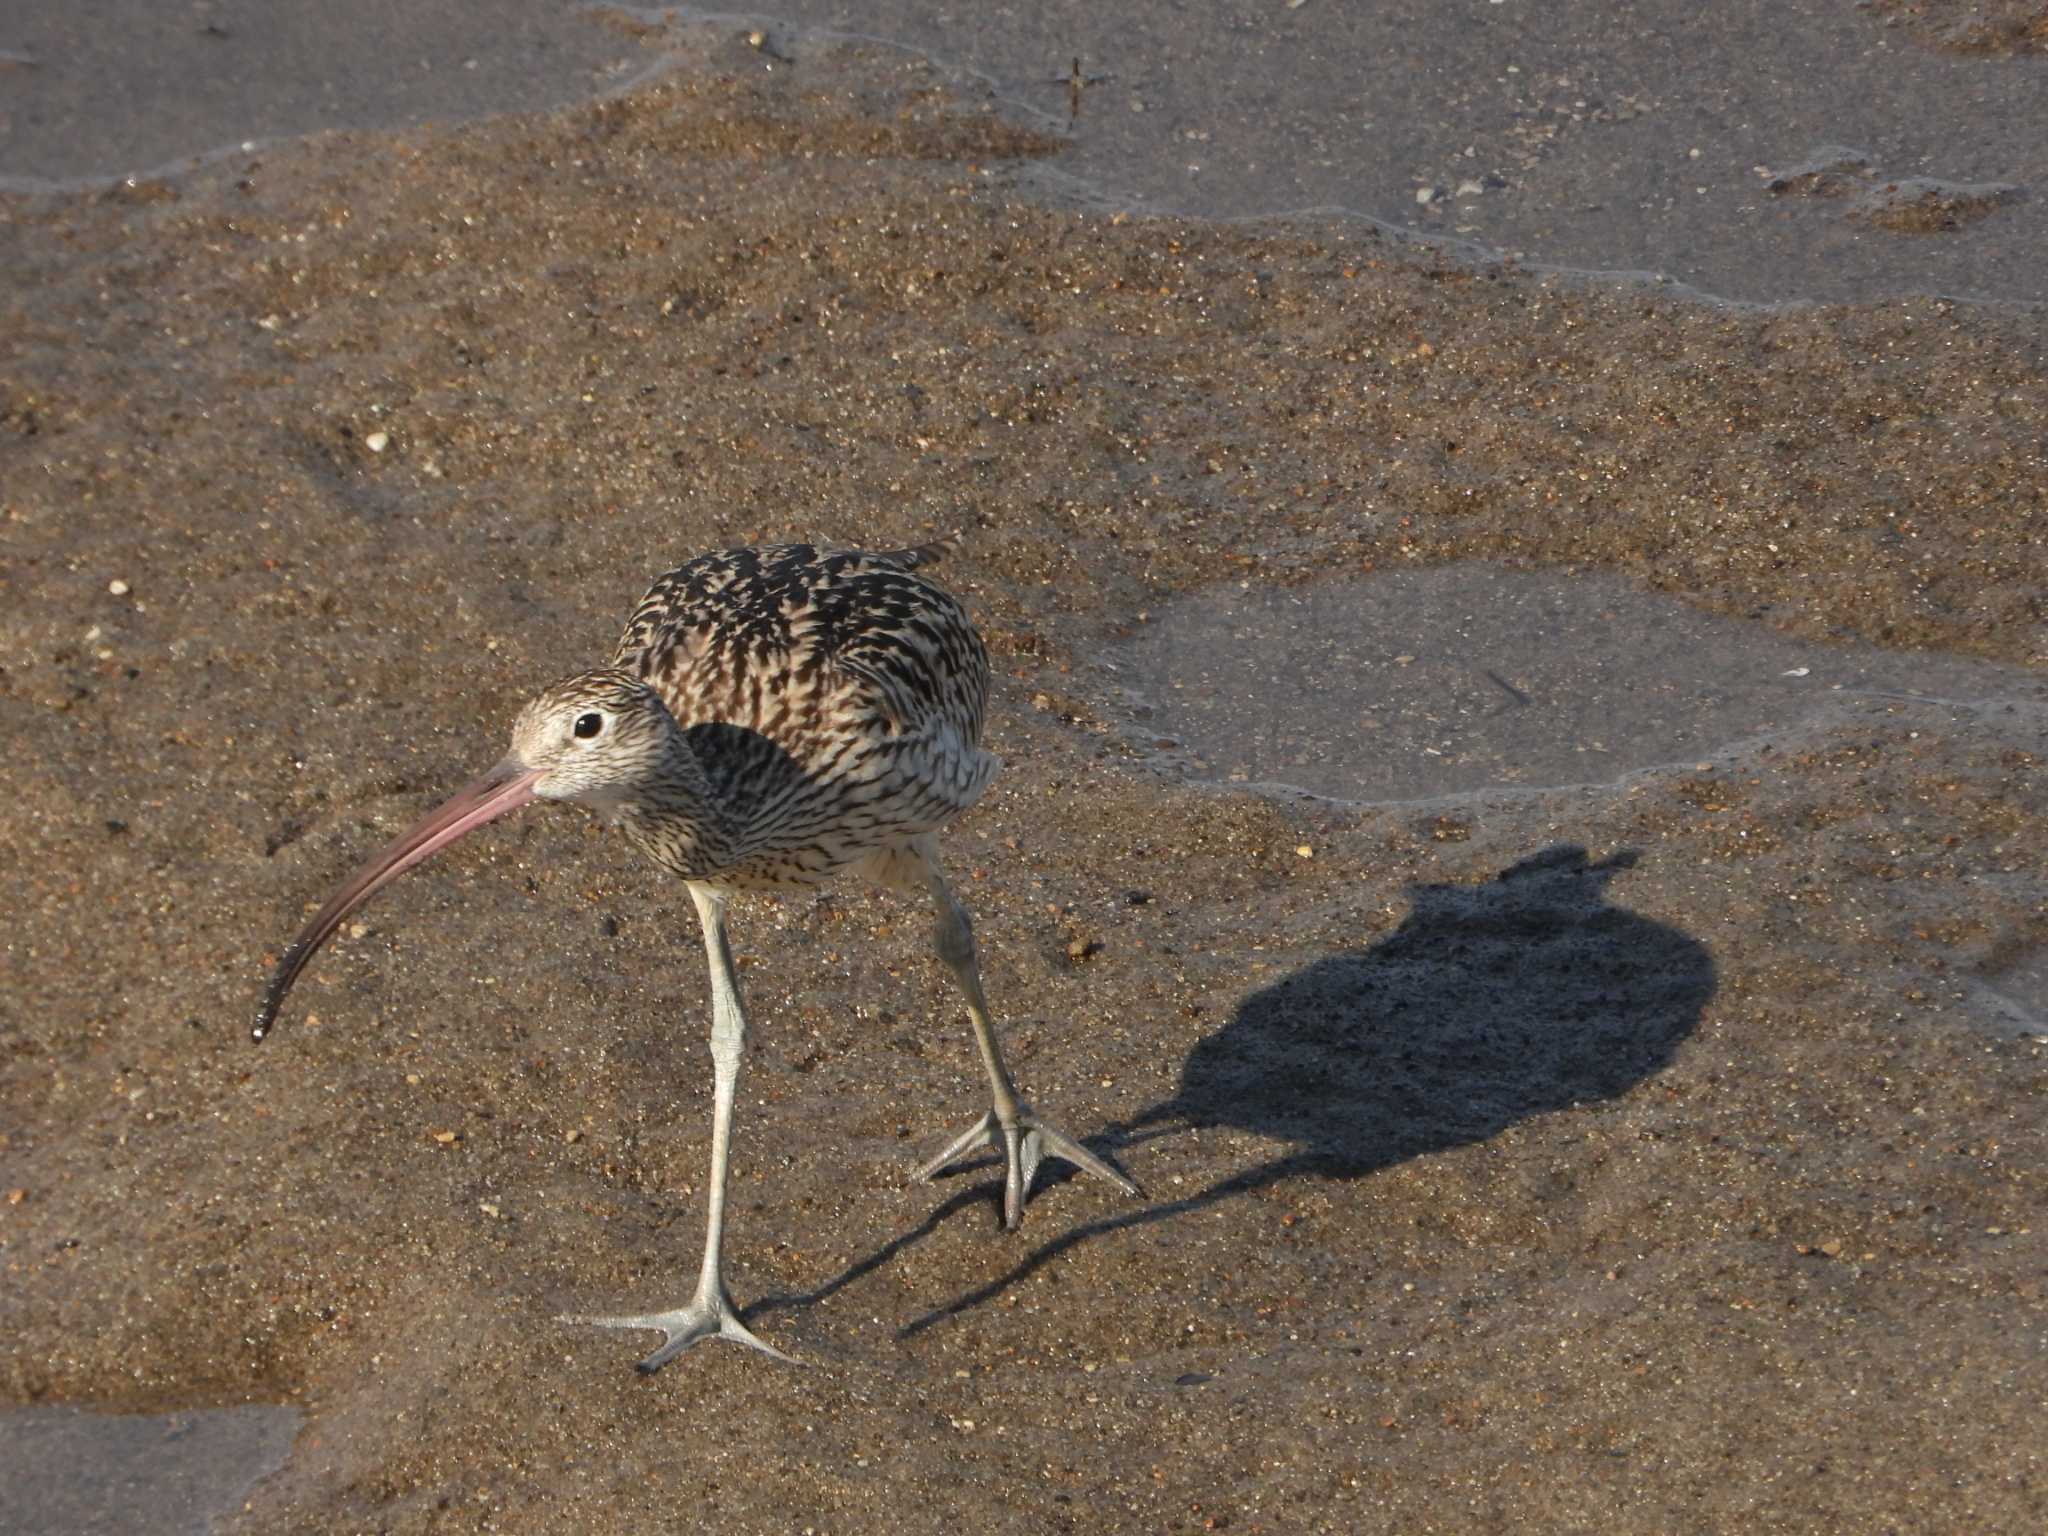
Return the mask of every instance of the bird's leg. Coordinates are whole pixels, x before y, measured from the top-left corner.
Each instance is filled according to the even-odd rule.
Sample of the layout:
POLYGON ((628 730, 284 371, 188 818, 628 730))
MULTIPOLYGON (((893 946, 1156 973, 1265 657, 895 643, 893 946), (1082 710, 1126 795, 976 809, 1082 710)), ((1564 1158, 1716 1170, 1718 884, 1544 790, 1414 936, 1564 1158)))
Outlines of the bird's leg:
POLYGON ((723 1281, 722 1249, 732 1115, 747 1026, 725 934, 725 898, 722 892, 692 883, 690 887, 703 927, 711 980, 713 1012, 711 1047, 714 1065, 714 1122, 710 1172, 707 1187, 707 1232, 698 1284, 693 1298, 683 1307, 660 1313, 573 1319, 603 1327, 661 1330, 666 1341, 636 1366, 640 1372, 651 1373, 704 1338, 722 1337, 746 1344, 782 1360, 792 1359, 754 1335, 740 1320, 723 1281))
POLYGON ((926 1180, 983 1146, 1001 1146, 1006 1162, 1004 1225, 1011 1230, 1018 1226, 1037 1165, 1045 1154, 1060 1157, 1136 1196, 1140 1192, 1135 1183, 1072 1138, 1040 1120, 1020 1098, 1004 1060, 991 1023, 979 973, 977 953, 970 920, 928 855, 926 879, 936 908, 935 942, 938 954, 954 974, 964 992, 976 1040, 990 1082, 994 1108, 916 1173, 926 1180))

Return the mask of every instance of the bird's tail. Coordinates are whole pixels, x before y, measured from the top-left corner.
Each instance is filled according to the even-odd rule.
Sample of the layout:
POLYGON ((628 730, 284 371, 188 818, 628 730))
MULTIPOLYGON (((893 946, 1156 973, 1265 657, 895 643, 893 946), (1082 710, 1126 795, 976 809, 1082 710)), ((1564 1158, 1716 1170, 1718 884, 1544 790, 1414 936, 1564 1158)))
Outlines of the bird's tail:
POLYGON ((895 550, 867 552, 867 559, 906 571, 910 571, 935 563, 958 548, 963 538, 962 532, 956 529, 926 543, 913 547, 895 550))

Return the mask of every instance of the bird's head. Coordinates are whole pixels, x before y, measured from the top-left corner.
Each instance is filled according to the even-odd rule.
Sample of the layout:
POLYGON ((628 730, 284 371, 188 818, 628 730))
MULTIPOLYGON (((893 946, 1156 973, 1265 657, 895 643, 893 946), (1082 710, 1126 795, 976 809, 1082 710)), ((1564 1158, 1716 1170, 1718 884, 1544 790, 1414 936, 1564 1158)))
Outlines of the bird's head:
POLYGON ((674 719, 651 689, 625 672, 605 669, 576 675, 548 688, 522 710, 513 727, 511 751, 492 769, 462 789, 373 856, 355 872, 307 924, 285 952, 270 982, 252 1034, 259 1041, 267 1034, 289 990, 311 957, 352 912, 397 876, 474 829, 539 799, 581 801, 609 814, 657 784, 675 759, 681 738, 674 719))
POLYGON ((664 704, 648 685, 620 670, 601 669, 572 676, 546 689, 523 708, 513 726, 511 750, 502 767, 530 775, 533 798, 581 801, 601 809, 612 809, 641 786, 659 777, 669 761, 678 727, 664 704))

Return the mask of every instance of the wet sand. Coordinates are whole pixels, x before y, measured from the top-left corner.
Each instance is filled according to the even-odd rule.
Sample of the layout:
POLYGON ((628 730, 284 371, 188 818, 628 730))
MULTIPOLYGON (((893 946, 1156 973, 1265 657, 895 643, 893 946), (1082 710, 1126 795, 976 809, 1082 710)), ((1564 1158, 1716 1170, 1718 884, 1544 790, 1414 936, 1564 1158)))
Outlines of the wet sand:
MULTIPOLYGON (((1235 227, 1030 201, 1057 142, 912 55, 855 45, 772 70, 736 29, 684 29, 675 74, 560 115, 268 146, 177 179, 9 199, 0 238, 0 706, 13 761, 0 827, 0 1137, 0 1398, 121 1411, 289 1403, 305 1420, 234 1530, 865 1530, 2035 1530, 2042 1522, 2044 1043, 2048 941, 2042 581, 2048 386, 2039 313, 1924 299, 1759 311, 1451 262, 1356 226, 1235 227), (729 1276, 752 1324, 808 1369, 713 1345, 644 1380, 631 1341, 555 1323, 556 1313, 674 1301, 695 1267, 709 1124, 704 975, 686 894, 578 815, 535 812, 406 877, 313 969, 268 1045, 245 1038, 264 967, 307 909, 365 852, 498 753, 513 708, 546 680, 600 658, 648 578, 699 548, 784 537, 895 545, 959 526, 968 537, 946 568, 995 653, 997 786, 948 840, 1026 1091, 1141 1180, 1144 1199, 1048 1176, 1018 1235, 998 1231, 987 1170, 921 1188, 903 1174, 982 1107, 978 1071, 922 912, 851 888, 749 905, 734 925, 757 1041, 741 1091, 729 1276), (1777 672, 1884 653, 1970 688, 1876 687, 1654 750, 1618 769, 1326 798, 1210 771, 1174 746, 1209 727, 1125 675, 1147 628, 1256 591, 1413 601, 1413 574, 1456 570, 1675 602, 1752 632, 1777 672)), ((1323 724, 1322 756, 1437 747, 1419 687, 1380 726, 1323 724)), ((1537 712, 1562 683, 1534 666, 1500 675, 1537 712)))
POLYGON ((1624 8, 1588 3, 1324 3, 1156 7, 1049 0, 1039 5, 971 6, 948 0, 783 0, 783 51, 802 57, 802 25, 910 41, 979 76, 1066 137, 1065 151, 1032 182, 1038 195, 1212 219, 1258 218, 1300 210, 1346 216, 1524 265, 1626 275, 1743 302, 1854 301, 1911 293, 2048 302, 2048 198, 2047 58, 2048 10, 2039 0, 1905 0, 1868 7, 1827 0, 1633 0, 1624 8), (1786 169, 1845 146, 1859 158, 1861 173, 1839 198, 1788 197, 1772 185, 1786 169), (1979 188, 1972 215, 1887 226, 1901 183, 1951 204, 1964 189, 1979 188))

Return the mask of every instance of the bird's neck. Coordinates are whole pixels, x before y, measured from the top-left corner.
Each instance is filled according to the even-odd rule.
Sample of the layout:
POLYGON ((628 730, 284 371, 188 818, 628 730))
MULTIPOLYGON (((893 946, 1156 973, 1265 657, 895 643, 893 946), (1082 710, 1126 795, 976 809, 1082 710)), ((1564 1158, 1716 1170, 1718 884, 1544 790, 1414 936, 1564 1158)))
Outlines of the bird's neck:
POLYGON ((617 803, 617 825, 632 841, 659 864, 687 878, 700 878, 730 867, 738 858, 737 833, 702 767, 679 731, 668 742, 661 770, 617 803))

